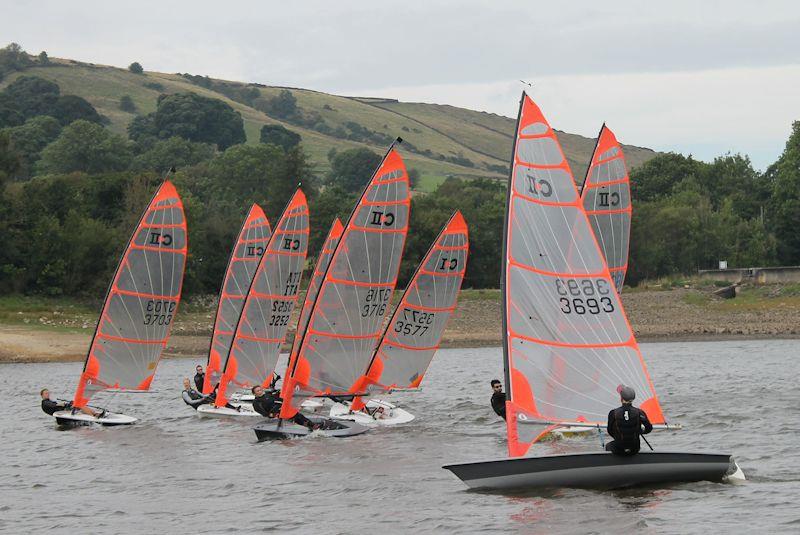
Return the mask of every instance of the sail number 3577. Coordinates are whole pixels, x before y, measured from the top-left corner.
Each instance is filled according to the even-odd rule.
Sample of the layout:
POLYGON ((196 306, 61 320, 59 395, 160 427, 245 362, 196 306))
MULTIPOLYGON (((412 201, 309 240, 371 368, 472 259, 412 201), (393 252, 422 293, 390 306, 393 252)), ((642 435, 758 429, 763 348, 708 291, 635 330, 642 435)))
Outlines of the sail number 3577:
POLYGON ((588 313, 594 315, 602 313, 611 313, 615 311, 610 284, 604 279, 555 279, 556 292, 560 295, 559 301, 561 313, 583 315, 588 313))

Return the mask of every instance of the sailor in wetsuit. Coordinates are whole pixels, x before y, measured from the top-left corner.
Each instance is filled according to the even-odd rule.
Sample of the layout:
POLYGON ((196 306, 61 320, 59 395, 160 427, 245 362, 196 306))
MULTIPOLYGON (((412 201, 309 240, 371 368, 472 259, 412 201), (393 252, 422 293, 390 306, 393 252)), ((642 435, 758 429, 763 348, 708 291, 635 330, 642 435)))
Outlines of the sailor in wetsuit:
POLYGON ((502 390, 502 385, 500 381, 496 379, 491 381, 491 385, 493 392, 491 399, 491 406, 496 413, 505 420, 506 418, 506 410, 505 406, 506 400, 506 394, 502 390))
POLYGON ((204 396, 203 394, 192 387, 188 378, 184 378, 183 383, 184 389, 182 393, 182 398, 186 404, 196 409, 199 405, 211 403, 214 400, 210 400, 208 396, 204 396))
POLYGON ((41 407, 44 412, 52 416, 55 412, 65 410, 79 411, 91 416, 98 417, 104 416, 106 412, 105 410, 98 412, 88 407, 73 407, 72 402, 60 403, 50 400, 50 394, 49 389, 45 388, 40 391, 40 395, 42 399, 41 403, 41 407))
POLYGON ((201 365, 196 365, 196 373, 194 377, 194 382, 197 391, 202 392, 205 378, 205 374, 201 365))
MULTIPOLYGON (((253 409, 260 414, 269 418, 278 418, 282 404, 282 399, 280 398, 279 391, 271 389, 267 390, 260 386, 253 386, 252 391, 254 396, 253 405, 253 409)), ((297 412, 292 421, 311 430, 315 429, 314 423, 301 413, 297 412)))
POLYGON ((614 439, 605 446, 606 451, 610 451, 618 455, 634 455, 640 451, 640 435, 650 433, 653 427, 644 411, 636 407, 632 403, 635 398, 635 392, 631 387, 622 386, 618 389, 621 400, 621 406, 610 411, 608 415, 607 431, 614 439))

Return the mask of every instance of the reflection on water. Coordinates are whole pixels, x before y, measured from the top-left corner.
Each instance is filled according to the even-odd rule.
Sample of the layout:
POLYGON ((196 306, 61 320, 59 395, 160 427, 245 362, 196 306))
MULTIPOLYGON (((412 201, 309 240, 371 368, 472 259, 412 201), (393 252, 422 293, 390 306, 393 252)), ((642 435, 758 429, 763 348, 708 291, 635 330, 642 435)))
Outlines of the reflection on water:
MULTIPOLYGON (((0 387, 6 394, 7 417, 0 429, 5 456, 0 472, 0 531, 40 530, 51 532, 178 532, 209 533, 270 530, 331 533, 376 532, 480 532, 517 531, 526 533, 643 532, 699 533, 749 530, 756 518, 760 532, 795 532, 800 524, 797 500, 800 493, 800 458, 796 442, 800 432, 798 341, 642 344, 662 405, 671 421, 683 423, 684 432, 657 432, 648 437, 655 449, 732 451, 751 481, 743 486, 706 483, 607 492, 567 489, 507 494, 468 491, 452 474, 441 469, 442 464, 506 457, 505 426, 489 408, 490 379, 503 375, 500 349, 440 350, 420 392, 397 393, 393 398, 418 417, 412 424, 340 440, 313 437, 285 442, 256 443, 251 422, 201 419, 179 399, 182 377, 193 374, 194 360, 168 360, 160 364, 152 395, 98 394, 97 403, 141 418, 133 428, 82 428, 58 433, 51 419, 39 411, 38 390, 47 386, 61 397, 69 397, 76 384, 81 363, 0 365, 0 387)), ((597 434, 535 445, 531 455, 600 449, 597 434)))

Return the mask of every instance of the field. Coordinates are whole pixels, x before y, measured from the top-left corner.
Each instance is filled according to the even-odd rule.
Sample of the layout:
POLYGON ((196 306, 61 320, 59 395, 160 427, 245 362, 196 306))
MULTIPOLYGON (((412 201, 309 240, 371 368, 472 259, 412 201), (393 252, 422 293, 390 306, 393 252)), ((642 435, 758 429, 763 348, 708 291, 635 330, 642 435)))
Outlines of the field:
MULTIPOLYGON (((258 143, 261 127, 266 124, 280 124, 300 134, 305 148, 318 173, 324 173, 329 167, 327 156, 331 149, 342 150, 357 147, 367 147, 381 154, 386 150, 386 143, 347 140, 348 124, 355 123, 371 132, 393 138, 400 136, 406 141, 406 149, 401 149, 409 168, 417 169, 421 177, 417 189, 431 191, 448 176, 505 179, 515 121, 507 117, 445 105, 401 102, 395 100, 339 96, 306 89, 290 88, 303 114, 318 114, 336 134, 324 134, 309 127, 282 121, 244 103, 232 100, 220 92, 197 85, 183 75, 151 72, 135 75, 126 69, 52 58, 50 65, 29 68, 22 72, 10 75, 0 83, 0 89, 21 75, 33 75, 54 81, 60 86, 62 94, 74 94, 85 98, 110 121, 108 128, 125 136, 127 126, 136 115, 154 112, 159 94, 189 91, 225 101, 242 115, 248 143, 258 143), (122 111, 119 104, 123 95, 130 96, 137 109, 133 113, 122 111)), ((582 181, 595 141, 590 138, 558 132, 564 151, 578 181, 582 181)), ((656 155, 653 150, 623 145, 629 166, 636 167, 656 155)), ((262 99, 270 99, 286 88, 226 81, 228 87, 257 89, 262 99)))

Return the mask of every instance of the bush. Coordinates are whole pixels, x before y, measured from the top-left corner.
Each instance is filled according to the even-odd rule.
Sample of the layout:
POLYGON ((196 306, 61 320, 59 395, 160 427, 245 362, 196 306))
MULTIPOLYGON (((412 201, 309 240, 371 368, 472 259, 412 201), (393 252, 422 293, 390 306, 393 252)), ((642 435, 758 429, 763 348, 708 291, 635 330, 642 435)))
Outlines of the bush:
POLYGON ((63 129, 59 137, 42 151, 40 160, 37 165, 37 170, 42 173, 69 173, 77 171, 88 173, 97 173, 111 171, 121 171, 127 169, 132 159, 132 151, 126 140, 120 136, 109 132, 99 125, 83 120, 78 120, 63 129))
POLYGON ((123 95, 120 99, 119 108, 123 111, 130 113, 136 113, 136 106, 132 98, 128 95, 123 95))
POLYGON ((301 141, 301 136, 295 132, 287 129, 281 125, 264 125, 260 132, 260 143, 269 143, 281 147, 286 151, 287 151, 297 146, 301 141))
POLYGON ((128 69, 131 73, 138 74, 143 74, 143 68, 140 63, 136 62, 134 62, 129 65, 128 69))

